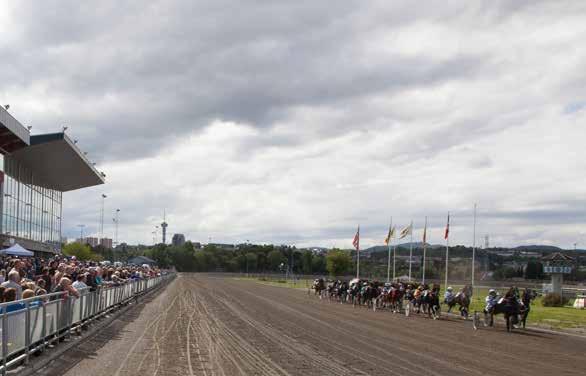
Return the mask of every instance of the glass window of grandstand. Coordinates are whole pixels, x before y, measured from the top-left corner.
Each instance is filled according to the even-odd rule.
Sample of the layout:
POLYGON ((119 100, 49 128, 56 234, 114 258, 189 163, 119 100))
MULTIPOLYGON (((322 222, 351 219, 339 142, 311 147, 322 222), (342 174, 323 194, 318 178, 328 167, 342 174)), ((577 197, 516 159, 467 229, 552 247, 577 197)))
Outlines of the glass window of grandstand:
POLYGON ((5 178, 4 176, 3 215, 2 232, 6 235, 23 238, 46 243, 58 243, 60 239, 60 218, 62 193, 46 187, 42 182, 36 180, 31 171, 10 158, 5 158, 4 163, 5 178))

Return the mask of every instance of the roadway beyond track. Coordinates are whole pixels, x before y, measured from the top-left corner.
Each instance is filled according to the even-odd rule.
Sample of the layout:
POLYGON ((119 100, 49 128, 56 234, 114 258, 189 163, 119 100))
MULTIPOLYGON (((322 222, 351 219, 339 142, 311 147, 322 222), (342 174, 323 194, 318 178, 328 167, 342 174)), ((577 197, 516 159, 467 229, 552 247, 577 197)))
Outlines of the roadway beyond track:
POLYGON ((464 323, 459 320, 432 320, 421 317, 410 317, 322 301, 304 291, 264 285, 249 281, 235 280, 197 274, 182 274, 157 297, 145 305, 136 306, 135 311, 117 320, 101 333, 92 337, 39 373, 45 375, 106 375, 110 376, 159 375, 388 375, 584 375, 586 339, 525 331, 508 334, 502 328, 473 331, 470 322, 464 323))

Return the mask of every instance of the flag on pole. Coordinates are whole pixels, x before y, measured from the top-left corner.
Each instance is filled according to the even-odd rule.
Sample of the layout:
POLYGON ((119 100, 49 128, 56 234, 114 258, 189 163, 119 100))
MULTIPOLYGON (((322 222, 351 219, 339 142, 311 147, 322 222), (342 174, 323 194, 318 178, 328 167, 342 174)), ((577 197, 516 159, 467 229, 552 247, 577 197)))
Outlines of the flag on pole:
POLYGON ((390 241, 395 235, 395 228, 394 226, 390 226, 389 229, 388 234, 384 241, 386 245, 388 245, 390 241))
POLYGON ((423 243, 425 246, 426 242, 426 230, 427 222, 426 220, 425 224, 423 236, 423 243))
POLYGON ((359 249, 359 242, 360 232, 360 228, 358 225, 358 229, 355 235, 352 243, 353 245, 358 252, 359 249))
POLYGON ((450 220, 449 213, 448 213, 446 229, 445 228, 445 233, 444 238, 447 240, 449 236, 449 226, 450 222, 448 221, 450 220))
POLYGON ((411 234, 412 230, 412 224, 410 224, 410 225, 401 230, 400 234, 399 239, 402 239, 406 237, 406 236, 411 234))

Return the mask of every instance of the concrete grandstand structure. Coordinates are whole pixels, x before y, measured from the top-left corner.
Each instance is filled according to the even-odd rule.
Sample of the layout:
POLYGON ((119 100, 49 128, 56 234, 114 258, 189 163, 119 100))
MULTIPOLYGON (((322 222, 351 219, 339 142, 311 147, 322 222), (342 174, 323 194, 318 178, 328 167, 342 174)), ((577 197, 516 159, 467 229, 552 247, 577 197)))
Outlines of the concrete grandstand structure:
POLYGON ((4 109, 0 107, 0 198, 0 210, 1 214, 0 229, 0 244, 2 248, 18 243, 22 246, 39 254, 59 253, 61 248, 62 200, 63 192, 103 184, 105 176, 97 170, 64 131, 55 133, 31 136, 30 131, 4 109))

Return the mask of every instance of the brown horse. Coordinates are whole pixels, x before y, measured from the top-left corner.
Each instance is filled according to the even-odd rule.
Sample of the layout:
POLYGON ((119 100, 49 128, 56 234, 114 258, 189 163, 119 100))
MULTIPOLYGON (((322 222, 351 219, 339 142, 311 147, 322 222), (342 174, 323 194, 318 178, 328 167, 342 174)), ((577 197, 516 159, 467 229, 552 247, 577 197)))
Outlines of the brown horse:
POLYGON ((455 295, 453 299, 449 301, 444 302, 449 306, 447 311, 449 314, 451 310, 455 305, 459 305, 459 311, 462 317, 466 319, 468 318, 469 309, 470 303, 470 297, 464 289, 462 291, 455 295))

